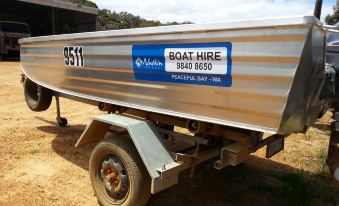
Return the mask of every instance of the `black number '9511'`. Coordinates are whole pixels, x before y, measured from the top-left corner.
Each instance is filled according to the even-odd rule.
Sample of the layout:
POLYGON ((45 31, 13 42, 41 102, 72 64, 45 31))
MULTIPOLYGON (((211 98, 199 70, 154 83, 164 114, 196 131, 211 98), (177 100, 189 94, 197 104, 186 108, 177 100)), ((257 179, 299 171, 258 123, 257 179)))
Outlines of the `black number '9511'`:
POLYGON ((83 49, 83 47, 81 46, 70 46, 68 47, 64 47, 64 52, 63 50, 64 56, 64 60, 65 66, 71 66, 80 67, 84 67, 83 49))

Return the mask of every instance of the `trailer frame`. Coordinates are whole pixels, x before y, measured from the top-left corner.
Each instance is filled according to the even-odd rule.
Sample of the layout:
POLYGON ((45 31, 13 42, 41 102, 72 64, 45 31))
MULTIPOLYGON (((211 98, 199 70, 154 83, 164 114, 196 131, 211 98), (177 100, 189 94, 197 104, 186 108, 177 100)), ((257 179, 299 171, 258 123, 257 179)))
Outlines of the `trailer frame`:
MULTIPOLYGON (((239 142, 232 140, 232 135, 241 135, 244 133, 226 132, 230 138, 226 139, 218 136, 219 142, 210 136, 205 135, 199 136, 192 136, 168 130, 157 126, 153 121, 127 114, 113 113, 115 114, 108 114, 95 116, 90 122, 76 143, 75 147, 85 144, 99 141, 106 138, 110 138, 110 134, 118 138, 130 138, 138 152, 151 178, 151 189, 150 193, 154 194, 178 183, 179 173, 184 170, 191 168, 190 176, 194 176, 195 166, 205 161, 220 157, 214 164, 215 169, 221 169, 227 166, 235 166, 247 160, 250 153, 255 151, 262 147, 275 141, 279 137, 283 137, 280 135, 273 135, 263 140, 258 136, 258 140, 254 145, 247 141, 239 142), (163 140, 164 136, 184 140, 193 143, 193 146, 184 152, 170 151, 166 146, 163 140)), ((273 151, 274 154, 279 151, 273 151)))

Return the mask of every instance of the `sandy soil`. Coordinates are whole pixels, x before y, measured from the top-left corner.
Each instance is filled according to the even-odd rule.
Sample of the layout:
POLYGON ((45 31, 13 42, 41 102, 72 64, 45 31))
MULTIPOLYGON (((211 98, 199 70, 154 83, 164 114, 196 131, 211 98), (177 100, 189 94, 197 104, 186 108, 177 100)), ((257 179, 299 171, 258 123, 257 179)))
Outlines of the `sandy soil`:
MULTIPOLYGON (((29 110, 24 101, 22 86, 20 82, 20 70, 18 62, 0 62, 0 185, 0 205, 98 205, 90 184, 88 173, 88 164, 89 156, 94 144, 85 145, 75 149, 74 145, 92 116, 100 113, 95 107, 67 100, 61 98, 62 114, 69 120, 69 126, 65 128, 58 127, 55 122, 55 108, 54 103, 49 110, 41 113, 35 113, 29 110)), ((289 205, 293 204, 328 205, 339 205, 339 192, 332 187, 324 161, 326 157, 329 132, 329 115, 327 115, 305 134, 298 134, 292 135, 287 139, 284 151, 269 160, 264 159, 264 150, 260 150, 245 163, 235 168, 227 168, 221 171, 214 170, 212 166, 213 162, 208 162, 200 166, 194 178, 188 178, 188 171, 181 174, 181 183, 152 197, 148 205, 289 205), (301 176, 300 185, 297 177, 295 181, 285 181, 289 174, 301 176), (298 194, 294 199, 290 199, 291 194, 298 194), (298 188, 305 183, 306 187, 298 188)))

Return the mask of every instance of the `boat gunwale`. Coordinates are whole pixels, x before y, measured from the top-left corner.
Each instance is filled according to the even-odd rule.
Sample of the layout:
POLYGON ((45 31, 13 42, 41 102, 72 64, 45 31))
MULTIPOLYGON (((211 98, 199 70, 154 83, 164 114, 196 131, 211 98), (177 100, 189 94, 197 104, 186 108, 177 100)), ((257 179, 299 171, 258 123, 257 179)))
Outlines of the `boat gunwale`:
POLYGON ((259 19, 245 20, 224 22, 191 24, 178 25, 151 27, 104 31, 99 31, 82 33, 78 33, 57 35, 34 37, 20 39, 19 42, 21 44, 27 44, 36 42, 57 41, 81 40, 109 38, 126 37, 145 36, 173 34, 183 34, 190 33, 211 32, 224 31, 237 30, 262 29, 271 28, 275 28, 306 27, 309 25, 323 26, 321 22, 313 16, 300 16, 298 17, 272 18, 268 19, 259 19))

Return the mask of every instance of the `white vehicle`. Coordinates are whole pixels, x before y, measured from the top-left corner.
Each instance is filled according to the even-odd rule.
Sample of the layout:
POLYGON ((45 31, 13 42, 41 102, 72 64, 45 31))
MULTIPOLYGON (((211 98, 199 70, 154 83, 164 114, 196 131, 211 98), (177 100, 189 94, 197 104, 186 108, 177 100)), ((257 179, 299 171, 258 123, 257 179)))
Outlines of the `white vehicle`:
POLYGON ((0 21, 0 59, 5 56, 14 56, 18 57, 20 52, 20 47, 18 41, 19 39, 24 38, 30 37, 30 32, 29 25, 25 23, 6 21, 0 21))
POLYGON ((339 21, 336 25, 332 26, 328 26, 329 31, 327 39, 327 55, 326 59, 327 63, 333 64, 335 68, 339 70, 339 57, 338 59, 339 53, 339 31, 338 33, 339 27, 339 21))

